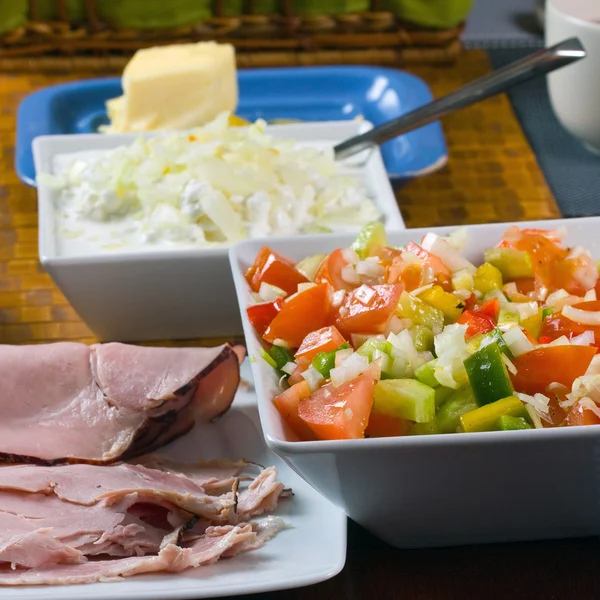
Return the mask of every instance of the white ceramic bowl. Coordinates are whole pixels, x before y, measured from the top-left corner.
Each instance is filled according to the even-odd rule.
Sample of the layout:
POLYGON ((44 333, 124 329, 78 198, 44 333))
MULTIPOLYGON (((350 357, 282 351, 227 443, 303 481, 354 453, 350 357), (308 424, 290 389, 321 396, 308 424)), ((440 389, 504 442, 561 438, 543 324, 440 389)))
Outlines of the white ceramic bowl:
MULTIPOLYGON (((129 341, 227 336, 242 334, 242 328, 228 258, 228 248, 206 249, 139 251, 93 251, 83 248, 78 255, 66 255, 55 229, 53 192, 41 187, 38 192, 39 222, 39 253, 41 262, 76 311, 99 339, 129 341)), ((55 154, 114 148, 120 145, 131 143, 135 135, 93 135, 66 135, 37 137, 33 144, 36 173, 51 171, 55 154)), ((388 228, 397 230, 405 227, 379 151, 375 150, 352 159, 358 166, 356 175, 363 179, 383 214, 388 228)), ((336 142, 368 129, 371 125, 367 122, 347 121, 268 126, 268 130, 274 137, 292 139, 306 143, 336 142)))
MULTIPOLYGON (((600 425, 553 429, 334 441, 299 442, 284 425, 272 401, 278 390, 276 374, 258 355, 259 342, 245 314, 251 296, 242 273, 252 262, 260 246, 259 242, 248 241, 231 248, 230 257, 250 355, 257 357, 252 366, 263 430, 268 446, 319 491, 356 521, 382 539, 396 546, 409 548, 595 535, 600 535, 600 425)), ((568 243, 582 245, 600 258, 600 218, 530 222, 528 226, 551 228, 564 225, 569 229, 568 243)), ((305 240, 272 239, 270 246, 297 261, 309 253, 326 253, 336 248, 349 246, 351 236, 323 236, 305 240)), ((473 261, 481 261, 484 247, 497 243, 508 224, 469 226, 470 240, 465 255, 473 261)), ((451 228, 409 230, 388 234, 391 245, 402 245, 411 240, 419 241, 428 230, 446 234, 451 228)))

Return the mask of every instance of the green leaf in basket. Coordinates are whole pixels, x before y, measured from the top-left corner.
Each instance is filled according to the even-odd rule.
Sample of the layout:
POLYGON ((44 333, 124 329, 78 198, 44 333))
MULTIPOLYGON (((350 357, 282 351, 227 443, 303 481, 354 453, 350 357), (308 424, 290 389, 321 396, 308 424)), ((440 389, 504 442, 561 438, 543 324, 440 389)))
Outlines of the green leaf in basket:
POLYGON ((9 32, 25 25, 27 21, 28 9, 28 0, 0 0, 0 33, 9 32))
POLYGON ((166 29, 196 24, 211 16, 211 0, 96 0, 99 17, 111 25, 123 28, 146 29, 166 29))
POLYGON ((450 28, 458 25, 465 20, 473 4, 473 0, 382 0, 381 5, 381 9, 393 11, 400 18, 424 27, 441 28, 450 28))
MULTIPOLYGON (((59 15, 56 0, 38 0, 37 4, 37 8, 40 20, 59 20, 59 15)), ((71 23, 78 23, 83 21, 85 16, 85 7, 84 0, 66 0, 66 8, 70 24, 71 23)))

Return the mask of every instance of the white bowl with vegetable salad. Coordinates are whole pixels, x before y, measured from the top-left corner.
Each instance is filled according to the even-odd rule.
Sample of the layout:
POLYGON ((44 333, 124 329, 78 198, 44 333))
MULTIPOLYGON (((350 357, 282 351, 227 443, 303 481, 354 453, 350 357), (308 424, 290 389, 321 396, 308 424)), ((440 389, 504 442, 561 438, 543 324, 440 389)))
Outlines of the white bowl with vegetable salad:
POLYGON ((597 347, 600 343, 600 302, 596 261, 600 256, 600 217, 527 223, 475 225, 453 233, 451 227, 388 232, 386 248, 378 227, 366 228, 356 241, 352 235, 246 241, 231 249, 230 256, 256 388, 263 431, 268 445, 312 485, 351 517, 387 543, 408 548, 599 535, 598 494, 600 483, 600 368, 597 347))
POLYGON ((261 120, 249 126, 238 126, 224 113, 213 122, 192 131, 139 135, 69 135, 38 137, 33 144, 39 198, 40 260, 85 323, 102 340, 176 339, 239 335, 242 331, 226 249, 242 239, 277 235, 302 236, 308 233, 358 231, 365 222, 378 217, 391 229, 403 229, 404 225, 378 149, 342 163, 335 163, 331 149, 335 143, 369 128, 370 123, 353 121, 266 126, 261 120))

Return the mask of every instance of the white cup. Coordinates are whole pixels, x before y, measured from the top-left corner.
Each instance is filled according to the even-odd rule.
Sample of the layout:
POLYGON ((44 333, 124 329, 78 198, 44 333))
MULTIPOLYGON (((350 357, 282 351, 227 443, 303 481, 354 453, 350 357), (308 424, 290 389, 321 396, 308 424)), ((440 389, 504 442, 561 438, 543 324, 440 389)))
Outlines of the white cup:
POLYGON ((580 40, 587 52, 587 56, 574 64, 561 68, 547 76, 552 107, 558 119, 569 132, 583 141, 584 145, 592 152, 600 154, 600 0, 546 0, 545 25, 546 47, 575 36, 580 40))

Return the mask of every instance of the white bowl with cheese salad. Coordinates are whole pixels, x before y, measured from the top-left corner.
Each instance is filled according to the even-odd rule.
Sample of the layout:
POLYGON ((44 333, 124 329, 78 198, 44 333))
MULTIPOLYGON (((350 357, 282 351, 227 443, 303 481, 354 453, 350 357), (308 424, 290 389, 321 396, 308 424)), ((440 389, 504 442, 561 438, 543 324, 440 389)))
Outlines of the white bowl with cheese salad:
POLYGON ((367 121, 332 122, 271 125, 260 122, 244 127, 234 127, 225 113, 207 125, 188 131, 135 134, 45 136, 34 139, 33 148, 38 184, 40 260, 71 304, 100 340, 184 339, 239 335, 242 330, 228 259, 228 247, 244 239, 324 233, 357 232, 365 222, 381 218, 389 231, 405 227, 378 148, 337 164, 333 159, 332 146, 337 142, 372 127, 367 121))

